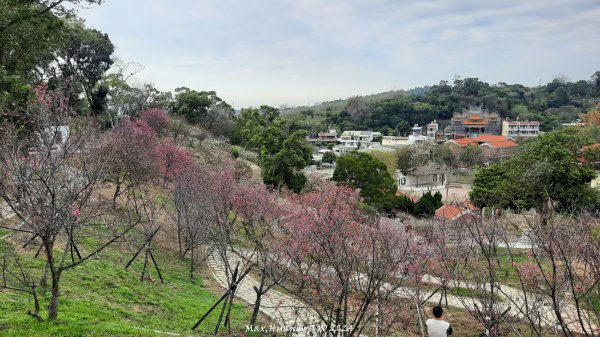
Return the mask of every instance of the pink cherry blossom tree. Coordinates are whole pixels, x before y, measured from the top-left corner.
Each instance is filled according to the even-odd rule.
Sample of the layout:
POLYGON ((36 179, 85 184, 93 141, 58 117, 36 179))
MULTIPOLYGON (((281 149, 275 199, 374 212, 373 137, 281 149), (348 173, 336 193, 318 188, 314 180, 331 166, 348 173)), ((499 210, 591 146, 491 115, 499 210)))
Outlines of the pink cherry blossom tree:
POLYGON ((127 191, 136 185, 151 179, 158 174, 158 168, 153 149, 156 145, 157 141, 157 135, 153 128, 141 119, 133 120, 129 118, 125 118, 118 124, 116 128, 105 134, 104 141, 104 154, 106 162, 110 162, 108 176, 108 180, 114 184, 115 189, 113 196, 113 205, 117 206, 117 198, 123 193, 127 191))
POLYGON ((171 125, 171 120, 166 111, 162 109, 153 108, 146 110, 142 111, 139 115, 139 119, 143 121, 149 125, 158 135, 164 135, 169 129, 171 125))
POLYGON ((232 250, 245 261, 257 272, 259 285, 254 288, 256 299, 250 321, 251 326, 255 325, 260 310, 262 297, 283 279, 287 272, 289 265, 279 254, 277 237, 275 233, 276 227, 284 213, 282 208, 278 202, 276 195, 270 193, 264 184, 255 185, 240 185, 234 196, 234 207, 239 212, 241 225, 239 239, 248 244, 241 247, 232 246, 232 250))
MULTIPOLYGON (((284 234, 280 249, 284 250, 292 266, 289 275, 281 285, 309 304, 318 314, 322 322, 330 329, 334 327, 345 327, 344 331, 334 331, 332 335, 359 336, 367 325, 375 319, 379 319, 379 330, 385 331, 379 303, 384 302, 392 298, 395 291, 409 276, 402 272, 413 264, 414 251, 418 248, 411 237, 400 224, 383 223, 376 217, 365 212, 361 207, 361 200, 357 191, 325 181, 311 192, 290 198, 287 219, 282 227, 284 234)), ((395 322, 387 322, 388 326, 395 322)))
POLYGON ((158 169, 163 178, 163 183, 165 184, 186 170, 187 167, 193 165, 194 160, 189 151, 173 143, 169 140, 166 140, 156 145, 153 151, 153 157, 155 158, 158 169))

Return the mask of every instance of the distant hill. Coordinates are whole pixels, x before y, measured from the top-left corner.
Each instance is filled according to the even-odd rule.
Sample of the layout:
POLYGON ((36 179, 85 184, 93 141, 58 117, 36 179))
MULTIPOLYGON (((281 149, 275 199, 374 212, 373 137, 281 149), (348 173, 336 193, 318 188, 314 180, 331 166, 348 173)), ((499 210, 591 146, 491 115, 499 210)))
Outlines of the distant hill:
POLYGON ((324 102, 313 106, 304 106, 280 109, 281 115, 290 122, 293 128, 306 130, 312 134, 334 127, 339 131, 348 130, 371 130, 381 132, 385 135, 405 135, 413 124, 423 125, 434 120, 449 120, 454 114, 472 105, 481 106, 486 109, 499 114, 502 118, 540 121, 542 131, 548 131, 561 127, 561 123, 570 122, 578 118, 580 114, 589 111, 600 97, 600 77, 595 73, 590 80, 569 81, 565 78, 556 78, 547 84, 534 87, 528 87, 521 84, 509 84, 502 82, 495 84, 490 84, 477 78, 463 78, 457 77, 451 82, 442 80, 438 84, 406 90, 395 90, 369 95, 352 97, 324 102))
POLYGON ((420 96, 425 94, 430 91, 430 86, 426 86, 424 87, 419 87, 407 90, 392 90, 380 93, 372 94, 361 96, 355 96, 343 99, 339 99, 331 101, 320 102, 312 106, 301 106, 285 108, 281 108, 280 111, 282 115, 289 114, 294 114, 294 113, 309 109, 318 109, 324 107, 345 107, 352 98, 360 98, 370 102, 374 102, 410 95, 420 96))

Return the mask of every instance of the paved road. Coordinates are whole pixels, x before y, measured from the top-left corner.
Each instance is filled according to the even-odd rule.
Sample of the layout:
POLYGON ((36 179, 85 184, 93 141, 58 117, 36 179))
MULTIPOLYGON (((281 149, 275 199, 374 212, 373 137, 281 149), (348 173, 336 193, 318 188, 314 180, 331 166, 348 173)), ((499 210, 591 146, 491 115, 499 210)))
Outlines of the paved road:
MULTIPOLYGON (((301 302, 275 289, 271 289, 262 297, 260 310, 278 324, 280 328, 284 329, 293 327, 310 326, 318 325, 320 321, 316 312, 301 302)), ((239 284, 235 295, 248 303, 253 305, 256 300, 256 294, 253 287, 258 287, 259 283, 250 276, 246 276, 243 281, 239 284)), ((213 253, 208 259, 208 263, 213 272, 213 276, 222 287, 226 289, 228 286, 228 282, 222 261, 213 253)), ((292 336, 311 336, 310 331, 300 329, 292 336)), ((239 260, 232 256, 230 263, 234 264, 239 260)))
MULTIPOLYGON (((279 291, 271 290, 263 298, 262 311, 283 327, 295 326, 299 324, 318 324, 319 318, 315 311, 310 309, 304 304, 279 291)), ((498 284, 501 290, 497 295, 504 299, 502 305, 506 307, 510 306, 510 316, 523 317, 522 312, 526 312, 523 292, 519 289, 506 285, 498 284)), ((237 296, 250 304, 254 304, 256 297, 253 287, 258 286, 258 282, 247 276, 238 289, 237 296)), ((475 303, 481 308, 481 304, 477 299, 469 298, 463 298, 449 294, 447 297, 448 305, 452 307, 474 309, 475 303)), ((581 328, 577 322, 577 312, 575 306, 565 304, 561 311, 569 327, 576 332, 582 332, 581 328)), ((210 256, 209 263, 216 279, 225 289, 227 286, 227 280, 220 260, 214 256, 210 256)), ((549 327, 557 327, 557 319, 552 307, 544 304, 539 310, 542 325, 549 327)), ((417 299, 415 289, 407 287, 400 287, 393 291, 397 297, 417 299)), ((441 292, 433 294, 425 292, 420 298, 429 298, 427 302, 433 304, 440 303, 441 292)), ((450 285, 455 288, 462 288, 477 289, 474 284, 462 282, 454 282, 450 285)), ((425 275, 422 281, 434 284, 442 284, 439 279, 430 275, 425 275)), ((240 259, 232 258, 230 264, 234 264, 240 259)), ((393 285, 386 284, 387 289, 393 289, 393 285)), ((527 294, 531 305, 532 294, 527 294)), ((362 275, 357 275, 360 280, 365 277, 362 275)), ((489 284, 485 286, 489 289, 489 284)))
MULTIPOLYGON (((497 295, 504 299, 503 307, 511 306, 510 315, 518 317, 523 317, 522 311, 526 313, 524 295, 522 291, 516 288, 507 285, 497 284, 500 289, 497 295)), ((563 317, 566 321, 566 323, 572 331, 581 333, 582 331, 577 319, 577 311, 574 305, 570 304, 565 304, 561 311, 563 317)), ((545 304, 538 310, 541 317, 541 324, 546 327, 558 327, 557 323, 557 319, 551 304, 545 304)), ((448 305, 461 308, 468 307, 473 310, 475 302, 481 309, 481 303, 477 300, 467 298, 459 299, 458 297, 448 295, 448 305)), ((452 282, 451 287, 459 288, 477 289, 474 284, 462 282, 452 282)), ((425 275, 422 281, 435 284, 441 284, 440 279, 430 275, 425 275)), ((438 303, 442 294, 438 293, 433 296, 429 302, 433 302, 438 303)), ((535 296, 529 293, 527 295, 529 302, 530 307, 532 300, 535 296)), ((490 285, 486 283, 485 288, 490 290, 490 285)))

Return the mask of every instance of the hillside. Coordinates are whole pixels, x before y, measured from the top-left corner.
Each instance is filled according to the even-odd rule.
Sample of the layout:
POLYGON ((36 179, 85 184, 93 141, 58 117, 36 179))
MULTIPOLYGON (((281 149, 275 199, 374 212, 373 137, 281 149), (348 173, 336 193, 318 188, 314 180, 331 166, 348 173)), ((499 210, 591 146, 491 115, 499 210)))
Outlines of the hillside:
MULTIPOLYGON (((213 273, 208 265, 203 264, 194 272, 194 278, 190 280, 190 262, 189 253, 183 260, 179 256, 176 224, 169 214, 174 209, 164 186, 158 185, 152 188, 158 192, 151 194, 156 202, 144 207, 156 207, 159 212, 156 219, 162 224, 156 238, 152 242, 152 252, 164 280, 164 285, 151 261, 147 266, 148 274, 140 281, 144 260, 142 252, 126 270, 125 267, 144 243, 144 226, 136 226, 124 236, 79 266, 65 271, 61 282, 58 320, 46 320, 46 313, 50 298, 50 280, 44 289, 42 278, 45 261, 43 252, 36 258, 40 243, 31 239, 30 234, 0 229, 0 255, 5 261, 0 267, 3 272, 2 283, 6 278, 8 287, 24 288, 16 279, 25 279, 36 284, 42 321, 38 323, 28 312, 34 309, 33 297, 26 293, 9 288, 0 290, 0 336, 160 336, 171 335, 204 336, 212 334, 221 310, 215 310, 193 333, 192 326, 221 296, 225 290, 214 280, 213 273), (34 243, 26 245, 29 240, 34 243), (164 206, 158 207, 164 201, 164 206)), ((218 167, 219 163, 230 156, 230 145, 199 128, 189 125, 186 134, 178 140, 181 148, 189 152, 196 162, 218 167)), ((111 233, 103 229, 99 230, 84 229, 79 235, 78 246, 82 257, 94 251, 111 233)), ((232 329, 237 333, 244 331, 252 312, 246 303, 238 299, 234 304, 232 314, 232 329)), ((19 219, 2 203, 0 215, 0 227, 21 228, 19 219)), ((127 222, 127 212, 132 212, 127 198, 118 198, 118 209, 111 211, 122 222, 127 222)), ((105 181, 95 198, 110 198, 114 192, 114 184, 105 181)), ((253 175, 248 165, 240 164, 242 172, 240 178, 248 179, 253 175)), ((56 256, 62 255, 65 237, 58 237, 59 245, 53 250, 56 256)), ((260 314, 259 322, 266 325, 269 321, 260 314)), ((229 335, 222 327, 219 335, 229 335)), ((169 144, 170 139, 166 137, 161 140, 169 144)))
MULTIPOLYGON (((61 294, 59 319, 53 321, 35 322, 34 318, 25 313, 34 308, 31 298, 22 293, 5 290, 0 292, 0 336, 161 336, 178 334, 188 336, 205 336, 212 333, 220 312, 215 310, 195 332, 190 331, 193 325, 222 294, 223 290, 216 284, 207 266, 202 267, 192 283, 189 278, 189 258, 181 260, 166 241, 161 241, 153 251, 165 282, 161 284, 155 269, 150 269, 151 279, 139 282, 144 259, 138 259, 126 270, 125 265, 136 252, 136 247, 127 242, 111 245, 94 259, 65 273, 61 294)), ((244 303, 237 301, 233 308, 233 331, 244 331, 251 312, 244 303)), ((42 259, 33 259, 35 248, 25 250, 18 248, 18 255, 27 270, 33 272, 44 263, 42 259)), ((22 242, 25 238, 12 235, 0 241, 0 255, 4 256, 10 249, 11 243, 22 242)), ((48 296, 39 300, 43 317, 48 302, 48 296)), ((7 232, 0 232, 0 237, 5 236, 7 232)))
POLYGON ((349 130, 363 130, 367 129, 381 132, 385 135, 405 135, 413 124, 423 125, 435 120, 448 121, 455 112, 459 112, 474 104, 499 114, 503 118, 541 121, 542 131, 550 131, 561 125, 579 118, 579 114, 589 111, 600 97, 600 87, 593 74, 590 80, 570 81, 564 78, 556 78, 547 84, 534 87, 528 87, 518 83, 514 84, 501 83, 491 84, 476 78, 464 78, 456 77, 452 83, 443 80, 438 84, 405 91, 391 91, 378 94, 352 97, 323 103, 313 106, 282 109, 282 115, 296 127, 314 133, 335 127, 338 131, 349 130))

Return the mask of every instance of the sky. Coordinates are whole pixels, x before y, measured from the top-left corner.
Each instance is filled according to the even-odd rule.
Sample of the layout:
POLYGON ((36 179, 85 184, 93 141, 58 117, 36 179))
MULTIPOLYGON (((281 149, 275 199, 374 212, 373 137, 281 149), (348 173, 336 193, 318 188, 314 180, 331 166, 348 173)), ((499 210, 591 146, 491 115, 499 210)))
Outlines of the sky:
POLYGON ((323 101, 436 84, 441 80, 452 80, 454 76, 477 77, 488 83, 519 83, 532 86, 551 81, 556 76, 566 76, 570 81, 587 80, 600 68, 600 0, 505 0, 499 1, 463 0, 442 1, 428 0, 409 1, 399 0, 106 0, 102 5, 81 7, 79 13, 88 26, 107 33, 116 48, 115 55, 122 61, 140 63, 145 68, 137 75, 138 80, 152 83, 163 92, 183 86, 196 90, 212 90, 236 108, 263 105, 310 105, 323 101))

